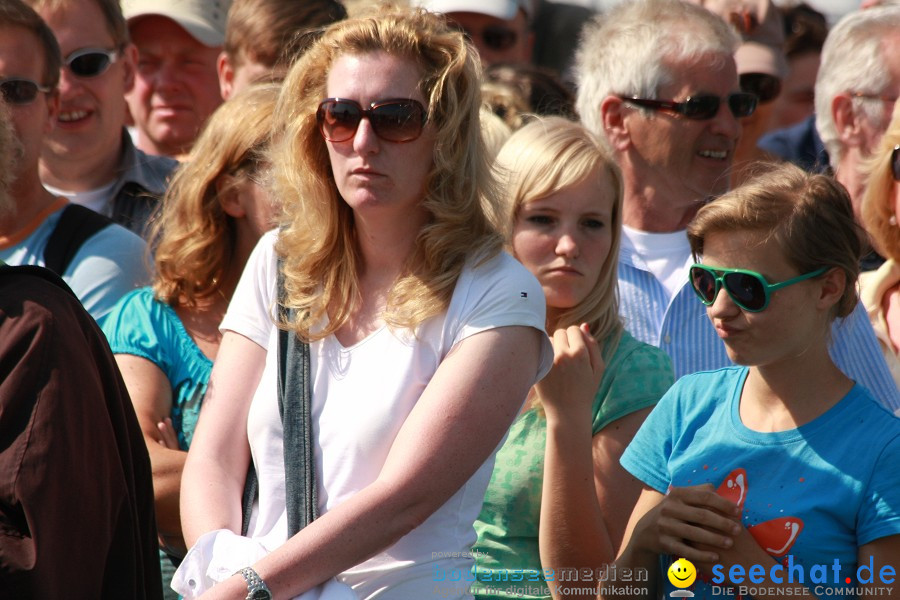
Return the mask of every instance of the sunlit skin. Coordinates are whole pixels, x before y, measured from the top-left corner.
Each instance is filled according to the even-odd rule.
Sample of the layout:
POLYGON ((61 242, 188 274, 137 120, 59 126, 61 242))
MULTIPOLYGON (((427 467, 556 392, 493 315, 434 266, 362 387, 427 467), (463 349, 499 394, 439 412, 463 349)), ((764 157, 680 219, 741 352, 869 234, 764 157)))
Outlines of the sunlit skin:
POLYGON ((165 17, 152 15, 139 18, 129 26, 132 40, 138 49, 138 67, 133 89, 126 94, 126 101, 138 132, 138 147, 150 154, 180 156, 188 151, 208 118, 221 102, 216 67, 216 62, 220 49, 204 46, 172 20, 165 17))
POLYGON ((122 96, 133 84, 136 50, 133 45, 117 48, 96 0, 74 0, 69 4, 56 9, 44 8, 41 15, 53 31, 59 43, 64 58, 81 49, 92 48, 119 51, 117 58, 101 75, 89 78, 75 76, 64 66, 61 71, 59 87, 60 99, 60 111, 56 118, 54 130, 45 139, 41 162, 41 178, 50 185, 72 191, 83 191, 99 187, 110 182, 116 177, 120 156, 122 129, 125 123, 126 109, 122 96))
POLYGON ((609 254, 612 238, 611 219, 614 199, 609 186, 595 172, 582 181, 543 198, 531 201, 521 206, 517 215, 512 240, 513 253, 538 279, 546 296, 549 322, 553 323, 556 315, 581 303, 594 287, 609 254))
MULTIPOLYGON (((376 135, 368 119, 362 119, 354 137, 344 142, 326 142, 337 188, 342 198, 353 210, 361 224, 375 220, 387 219, 408 224, 410 231, 417 231, 427 218, 420 202, 424 196, 426 176, 432 165, 431 158, 436 137, 433 126, 427 122, 420 137, 410 142, 398 143, 383 140, 376 135)), ((327 79, 327 96, 354 100, 366 107, 379 100, 402 98, 416 99, 427 107, 427 102, 419 89, 420 69, 410 60, 380 52, 358 55, 344 54, 334 62, 327 79)))
MULTIPOLYGON (((829 312, 808 309, 816 304, 821 287, 820 278, 812 278, 775 291, 771 295, 769 305, 762 312, 749 312, 738 307, 724 290, 720 290, 714 303, 707 308, 707 313, 718 335, 724 342, 729 358, 737 364, 749 366, 763 366, 774 363, 787 364, 796 359, 802 361, 805 353, 813 346, 823 345, 828 329, 829 312)), ((801 274, 787 262, 783 252, 774 240, 763 241, 760 234, 754 231, 735 231, 724 233, 710 233, 704 240, 703 264, 713 267, 737 268, 751 270, 762 274, 769 283, 776 283, 796 277, 801 274)))

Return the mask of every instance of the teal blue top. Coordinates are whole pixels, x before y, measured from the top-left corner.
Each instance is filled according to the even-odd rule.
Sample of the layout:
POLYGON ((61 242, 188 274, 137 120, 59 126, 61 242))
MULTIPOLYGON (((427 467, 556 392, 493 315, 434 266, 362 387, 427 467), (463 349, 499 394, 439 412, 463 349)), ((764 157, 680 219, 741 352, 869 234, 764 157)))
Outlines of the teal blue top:
POLYGON ((171 306, 156 299, 151 288, 145 287, 134 290, 122 297, 105 319, 102 328, 106 335, 113 353, 135 355, 146 359, 157 365, 167 377, 172 387, 173 404, 170 416, 177 435, 180 449, 188 450, 198 418, 202 400, 205 394, 213 362, 204 355, 185 329, 183 324, 171 306))

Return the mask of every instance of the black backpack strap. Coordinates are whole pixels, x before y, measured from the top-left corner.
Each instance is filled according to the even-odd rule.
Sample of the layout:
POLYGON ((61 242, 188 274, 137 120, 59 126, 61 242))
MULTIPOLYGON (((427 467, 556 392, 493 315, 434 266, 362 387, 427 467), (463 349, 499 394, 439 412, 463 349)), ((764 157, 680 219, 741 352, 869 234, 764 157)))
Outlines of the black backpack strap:
MULTIPOLYGON (((286 489, 286 503, 289 538, 318 517, 318 508, 311 424, 311 388, 310 351, 309 344, 303 341, 292 331, 279 327, 278 337, 278 403, 284 431, 283 440, 286 489)), ((243 517, 242 522, 242 536, 247 534, 253 504, 258 494, 258 480, 251 460, 242 498, 243 517)), ((281 261, 279 260, 277 273, 278 315, 280 322, 292 321, 295 311, 285 309, 283 302, 285 295, 281 261)))
POLYGON ((86 207, 70 203, 62 211, 60 218, 49 239, 44 251, 44 266, 59 275, 63 274, 85 241, 114 222, 110 219, 86 207))

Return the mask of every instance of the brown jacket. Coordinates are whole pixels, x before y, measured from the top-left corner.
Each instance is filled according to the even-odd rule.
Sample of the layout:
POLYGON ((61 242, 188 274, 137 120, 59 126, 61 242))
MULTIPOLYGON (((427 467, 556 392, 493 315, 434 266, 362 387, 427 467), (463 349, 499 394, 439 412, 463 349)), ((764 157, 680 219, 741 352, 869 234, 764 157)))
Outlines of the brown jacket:
POLYGON ((40 267, 0 267, 0 598, 156 600, 162 595, 149 459, 129 396, 102 332, 61 280, 40 267))

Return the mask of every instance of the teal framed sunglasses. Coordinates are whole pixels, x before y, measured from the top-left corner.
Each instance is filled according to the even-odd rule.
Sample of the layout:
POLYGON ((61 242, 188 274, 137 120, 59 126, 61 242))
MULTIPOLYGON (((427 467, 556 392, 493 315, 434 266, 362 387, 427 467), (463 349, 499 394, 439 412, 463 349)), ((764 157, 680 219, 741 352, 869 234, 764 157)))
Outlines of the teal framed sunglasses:
POLYGON ((721 288, 724 288, 734 303, 742 309, 751 312, 759 312, 765 310, 769 303, 771 295, 774 291, 823 274, 829 269, 824 267, 782 282, 770 284, 763 275, 753 271, 741 269, 715 268, 696 263, 690 267, 689 277, 692 287, 702 303, 708 306, 713 304, 721 288))

